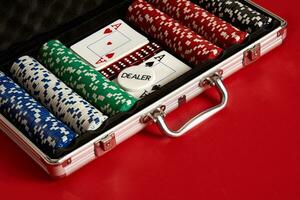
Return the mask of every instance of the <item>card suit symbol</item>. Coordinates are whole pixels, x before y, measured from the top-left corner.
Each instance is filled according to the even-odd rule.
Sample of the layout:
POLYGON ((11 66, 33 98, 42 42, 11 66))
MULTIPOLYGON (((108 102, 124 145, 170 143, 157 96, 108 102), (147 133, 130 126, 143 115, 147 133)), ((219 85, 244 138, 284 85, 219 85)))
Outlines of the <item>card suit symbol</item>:
POLYGON ((106 59, 102 57, 96 62, 96 64, 100 64, 107 61, 106 60, 106 59))
POLYGON ((108 29, 105 29, 104 34, 108 34, 113 32, 112 31, 110 28, 106 28, 108 29))
POLYGON ((116 53, 110 53, 105 56, 110 59, 115 55, 115 54, 116 53))
POLYGON ((107 41, 107 44, 108 46, 113 44, 112 43, 110 40, 108 43, 107 41))
POLYGON ((152 87, 152 91, 155 91, 160 89, 161 87, 161 85, 155 85, 152 87))
POLYGON ((144 65, 147 67, 152 67, 154 64, 154 62, 148 62, 144 65))
POLYGON ((139 97, 142 98, 143 98, 149 95, 149 92, 145 90, 141 96, 139 97))

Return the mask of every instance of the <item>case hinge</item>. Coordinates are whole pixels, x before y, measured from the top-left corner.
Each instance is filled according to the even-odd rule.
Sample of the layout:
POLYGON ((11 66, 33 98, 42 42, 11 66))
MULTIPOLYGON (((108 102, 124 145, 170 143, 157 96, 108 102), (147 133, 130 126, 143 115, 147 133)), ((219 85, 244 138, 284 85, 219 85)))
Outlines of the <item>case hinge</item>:
POLYGON ((246 66, 254 62, 260 58, 261 56, 261 46, 260 44, 256 44, 255 46, 245 51, 243 57, 244 55, 243 60, 243 65, 246 66))
POLYGON ((113 149, 116 145, 117 144, 116 141, 115 133, 110 133, 112 134, 109 134, 105 137, 98 141, 94 143, 95 150, 95 154, 96 156, 100 156, 109 151, 113 149))

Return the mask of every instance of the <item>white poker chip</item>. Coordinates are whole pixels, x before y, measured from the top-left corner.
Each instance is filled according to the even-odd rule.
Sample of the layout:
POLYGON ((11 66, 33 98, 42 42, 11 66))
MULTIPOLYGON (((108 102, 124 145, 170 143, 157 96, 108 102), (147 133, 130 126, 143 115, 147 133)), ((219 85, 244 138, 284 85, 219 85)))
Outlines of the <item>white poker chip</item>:
POLYGON ((138 66, 133 66, 123 70, 118 76, 117 81, 118 83, 124 90, 132 92, 139 91, 149 87, 150 86, 155 83, 156 77, 155 71, 150 67, 138 66))
POLYGON ((11 72, 13 76, 27 91, 47 108, 59 119, 75 131, 76 133, 81 134, 91 130, 95 130, 100 127, 103 122, 108 118, 104 115, 66 85, 37 61, 31 57, 27 56, 22 56, 12 65, 11 72))

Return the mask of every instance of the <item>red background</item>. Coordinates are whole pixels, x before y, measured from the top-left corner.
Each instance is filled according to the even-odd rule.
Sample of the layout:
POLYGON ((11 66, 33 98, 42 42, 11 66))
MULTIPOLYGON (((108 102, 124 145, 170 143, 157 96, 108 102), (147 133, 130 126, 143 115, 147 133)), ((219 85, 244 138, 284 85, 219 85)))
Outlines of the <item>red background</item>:
MULTIPOLYGON (((253 64, 240 71, 225 81, 230 95, 230 100, 226 109, 193 130, 187 135, 181 138, 173 139, 158 136, 158 131, 155 126, 151 126, 124 143, 110 153, 86 166, 70 176, 59 180, 52 180, 21 150, 4 134, 0 134, 0 195, 15 198, 50 199, 177 199, 280 199, 300 199, 300 116, 300 92, 299 85, 300 81, 299 46, 300 40, 299 5, 298 1, 264 0, 255 0, 260 4, 283 17, 289 22, 289 32, 288 37, 284 44, 253 64)), ((215 91, 210 91, 186 104, 168 117, 168 121, 175 127, 204 108, 217 102, 215 91)))

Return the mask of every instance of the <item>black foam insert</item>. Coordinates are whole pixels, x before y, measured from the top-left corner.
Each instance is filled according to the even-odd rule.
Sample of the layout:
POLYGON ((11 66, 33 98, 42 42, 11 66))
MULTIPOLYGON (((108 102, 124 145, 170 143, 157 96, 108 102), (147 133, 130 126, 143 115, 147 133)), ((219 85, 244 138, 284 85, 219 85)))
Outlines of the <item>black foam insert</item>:
MULTIPOLYGON (((94 9, 102 5, 106 1, 102 0, 83 0, 79 1, 73 0, 62 0, 64 1, 56 0, 47 1, 45 0, 31 0, 27 1, 21 0, 10 1, 2 0, 0 8, 0 36, 1 40, 0 47, 0 52, 5 50, 12 45, 22 41, 27 40, 38 34, 46 32, 55 28, 59 25, 64 24, 79 16, 81 16, 85 14, 89 11, 94 9)), ((113 0, 110 3, 117 2, 113 0)))

